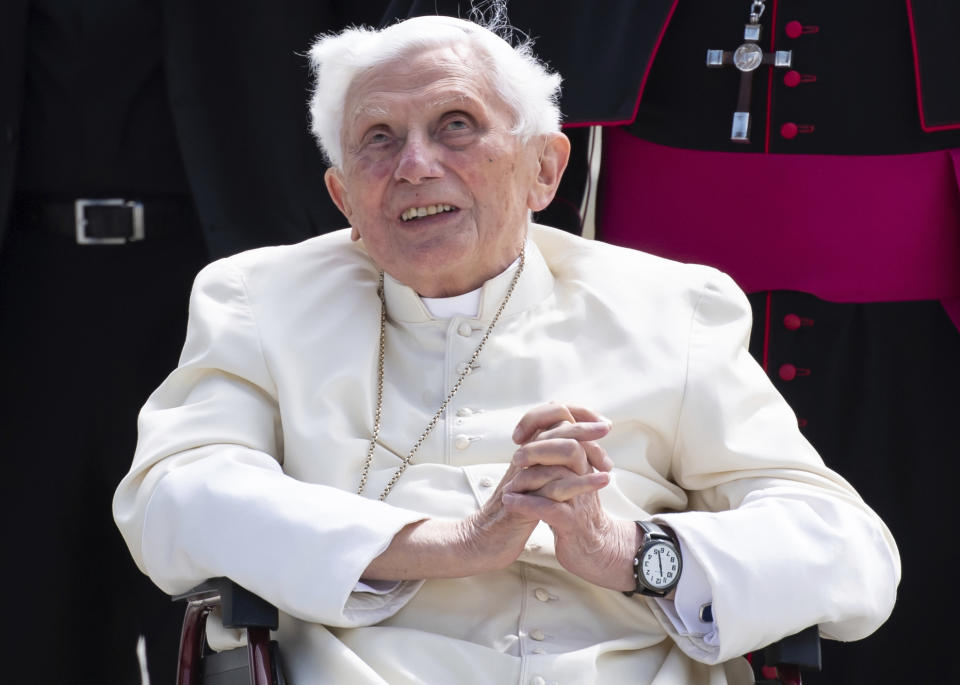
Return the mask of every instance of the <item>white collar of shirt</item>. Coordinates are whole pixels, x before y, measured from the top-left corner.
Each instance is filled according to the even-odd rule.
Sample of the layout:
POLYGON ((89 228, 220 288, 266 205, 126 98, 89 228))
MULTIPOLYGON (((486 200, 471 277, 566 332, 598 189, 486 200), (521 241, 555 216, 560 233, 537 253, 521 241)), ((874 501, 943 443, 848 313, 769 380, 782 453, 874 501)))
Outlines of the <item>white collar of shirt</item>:
POLYGON ((470 318, 475 318, 479 310, 482 288, 478 288, 472 291, 456 296, 441 298, 429 298, 421 296, 421 300, 428 310, 433 318, 444 319, 459 316, 470 318))

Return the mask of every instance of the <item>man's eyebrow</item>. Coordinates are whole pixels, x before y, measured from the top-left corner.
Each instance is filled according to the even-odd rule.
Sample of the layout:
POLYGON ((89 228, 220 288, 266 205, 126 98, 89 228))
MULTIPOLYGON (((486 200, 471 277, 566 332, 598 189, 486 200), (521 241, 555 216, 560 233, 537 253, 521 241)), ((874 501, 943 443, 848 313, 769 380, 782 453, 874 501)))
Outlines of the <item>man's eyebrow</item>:
MULTIPOLYGON (((460 107, 466 104, 480 104, 480 100, 474 95, 464 91, 457 91, 444 93, 428 103, 427 107, 431 109, 441 109, 453 106, 460 107)), ((390 111, 390 107, 374 102, 356 104, 351 113, 354 118, 362 118, 376 119, 388 116, 390 111)))
POLYGON ((354 108, 353 113, 354 116, 363 116, 371 118, 379 118, 387 115, 388 111, 385 107, 374 104, 359 104, 354 108))
POLYGON ((443 108, 452 105, 461 105, 465 103, 477 102, 475 97, 466 93, 458 92, 458 93, 446 94, 442 97, 439 97, 430 103, 433 108, 443 108))

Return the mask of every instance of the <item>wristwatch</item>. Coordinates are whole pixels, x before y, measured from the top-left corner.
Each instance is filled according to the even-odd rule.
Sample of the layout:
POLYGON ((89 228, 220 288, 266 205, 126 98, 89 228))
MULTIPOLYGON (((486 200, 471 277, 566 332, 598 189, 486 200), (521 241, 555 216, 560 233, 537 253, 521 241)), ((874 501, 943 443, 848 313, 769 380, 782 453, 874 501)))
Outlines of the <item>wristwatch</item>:
POLYGON ((672 533, 653 522, 635 521, 643 532, 641 545, 633 561, 636 590, 623 593, 629 597, 636 593, 647 596, 664 597, 677 585, 682 571, 682 560, 678 543, 672 533))

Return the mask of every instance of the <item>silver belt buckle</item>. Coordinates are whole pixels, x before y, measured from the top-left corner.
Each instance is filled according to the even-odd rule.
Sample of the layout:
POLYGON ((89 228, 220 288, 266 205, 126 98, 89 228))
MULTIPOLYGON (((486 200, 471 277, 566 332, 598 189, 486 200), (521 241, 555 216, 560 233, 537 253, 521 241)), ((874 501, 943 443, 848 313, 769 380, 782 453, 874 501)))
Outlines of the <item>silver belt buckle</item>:
POLYGON ((124 244, 144 239, 144 208, 141 202, 115 198, 113 199, 75 199, 75 209, 76 243, 81 244, 124 244), (103 237, 87 236, 86 231, 88 221, 86 217, 86 207, 105 206, 129 209, 132 229, 130 236, 103 237))

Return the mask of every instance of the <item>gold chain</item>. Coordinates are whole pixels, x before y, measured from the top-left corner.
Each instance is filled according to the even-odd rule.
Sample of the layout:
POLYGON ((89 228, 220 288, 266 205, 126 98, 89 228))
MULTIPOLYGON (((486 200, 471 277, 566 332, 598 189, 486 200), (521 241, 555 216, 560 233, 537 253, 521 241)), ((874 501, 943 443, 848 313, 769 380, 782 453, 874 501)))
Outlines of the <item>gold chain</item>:
MULTIPOLYGON (((524 248, 521 248, 518 266, 506 294, 475 351, 444 400, 415 443, 397 469, 379 497, 379 501, 384 501, 396 483, 409 465, 425 440, 436 425, 452 399, 457 393, 465 379, 471 372, 474 365, 513 293, 524 267, 525 259, 524 248)), ((374 451, 381 427, 386 329, 386 304, 384 288, 384 275, 382 270, 379 275, 378 294, 380 301, 380 325, 377 388, 377 397, 372 435, 361 474, 360 482, 357 494, 362 495, 366 485, 374 451)))

